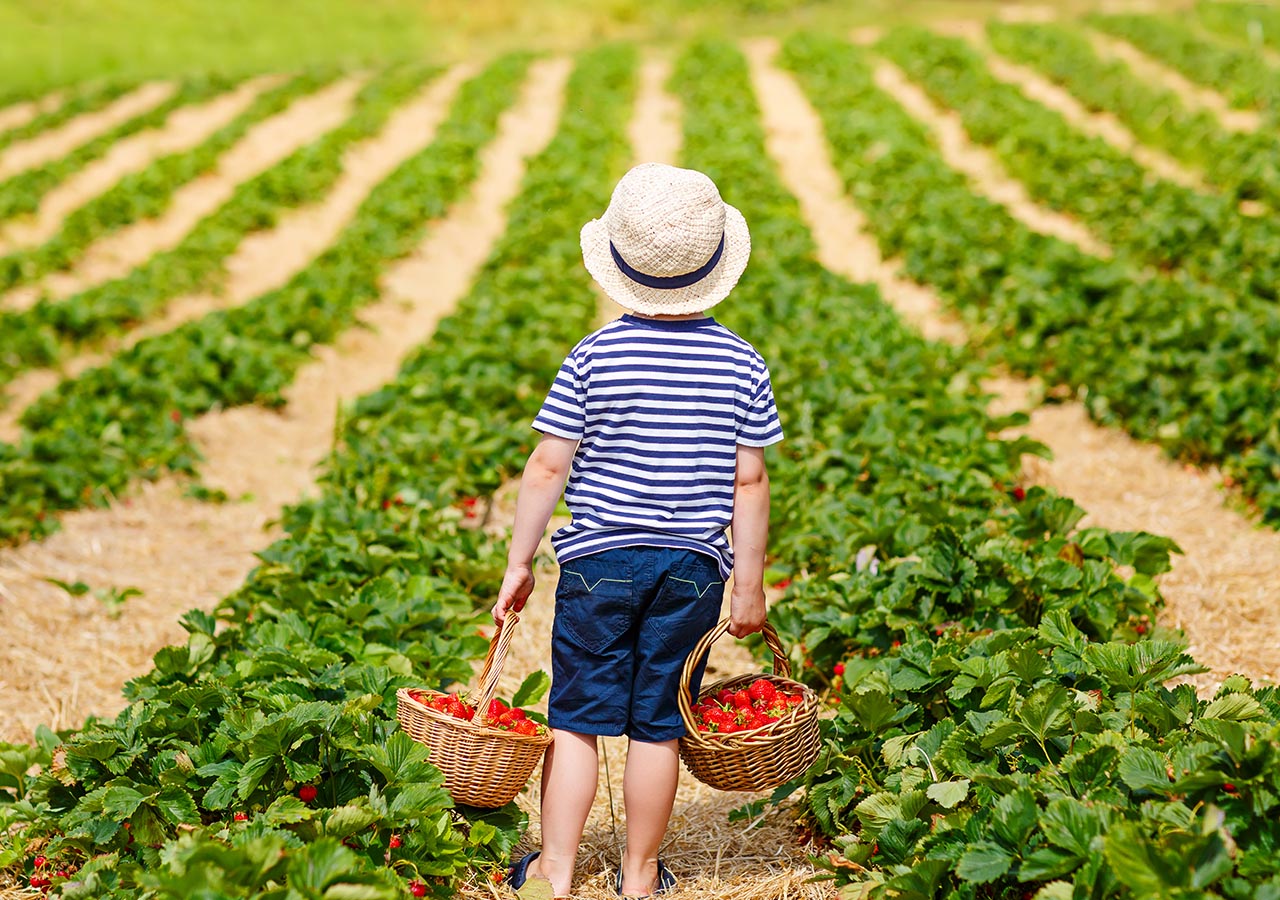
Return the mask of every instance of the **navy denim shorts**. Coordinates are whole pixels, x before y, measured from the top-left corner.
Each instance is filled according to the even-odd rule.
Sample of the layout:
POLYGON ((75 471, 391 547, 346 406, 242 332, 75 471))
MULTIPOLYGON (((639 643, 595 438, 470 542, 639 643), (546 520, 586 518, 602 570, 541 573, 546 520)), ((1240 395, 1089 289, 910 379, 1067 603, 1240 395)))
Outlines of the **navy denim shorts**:
MULTIPOLYGON (((686 732, 676 703, 682 668, 693 647, 718 621, 725 587, 715 558, 692 550, 639 546, 606 550, 563 563, 557 588, 552 643, 552 682, 549 699, 550 727, 583 734, 630 737, 647 743, 677 739, 686 732)), ((693 696, 697 696, 704 666, 699 665, 692 683, 693 696)))

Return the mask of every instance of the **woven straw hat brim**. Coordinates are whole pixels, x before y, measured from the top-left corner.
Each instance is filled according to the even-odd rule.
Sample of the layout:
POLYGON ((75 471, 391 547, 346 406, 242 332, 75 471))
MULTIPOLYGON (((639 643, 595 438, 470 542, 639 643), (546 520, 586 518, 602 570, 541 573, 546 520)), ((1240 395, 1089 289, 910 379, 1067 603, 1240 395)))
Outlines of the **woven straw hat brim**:
POLYGON ((609 297, 626 309, 648 315, 679 315, 706 311, 728 296, 744 272, 750 255, 750 236, 745 219, 735 207, 725 204, 725 247, 719 263, 705 278, 688 287, 669 289, 651 288, 635 282, 619 269, 612 256, 607 228, 603 219, 593 219, 581 229, 581 244, 585 267, 609 297))

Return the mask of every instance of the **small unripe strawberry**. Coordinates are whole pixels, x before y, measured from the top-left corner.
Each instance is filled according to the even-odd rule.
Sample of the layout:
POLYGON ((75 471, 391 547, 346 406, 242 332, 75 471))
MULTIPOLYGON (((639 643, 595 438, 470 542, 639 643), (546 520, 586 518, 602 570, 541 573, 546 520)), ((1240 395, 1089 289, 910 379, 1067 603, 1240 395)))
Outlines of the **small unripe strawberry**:
POLYGON ((318 791, 314 785, 303 785, 298 789, 297 793, 300 800, 305 803, 310 803, 316 798, 318 791))
POLYGON ((399 834, 392 834, 389 840, 389 847, 393 849, 400 848, 402 845, 402 840, 399 834))

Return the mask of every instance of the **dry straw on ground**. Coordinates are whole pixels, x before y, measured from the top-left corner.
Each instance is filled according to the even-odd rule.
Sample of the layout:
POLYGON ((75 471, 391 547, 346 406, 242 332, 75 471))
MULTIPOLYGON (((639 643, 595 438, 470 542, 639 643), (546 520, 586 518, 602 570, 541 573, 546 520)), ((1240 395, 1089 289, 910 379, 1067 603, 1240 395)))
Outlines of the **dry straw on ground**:
MULTIPOLYGON (((185 498, 181 483, 171 478, 143 487, 113 508, 68 514, 62 531, 37 544, 0 552, 0 629, 13 638, 0 651, 0 739, 27 739, 37 723, 74 726, 90 714, 108 715, 121 707, 120 683, 147 668, 151 654, 182 636, 175 619, 190 607, 208 608, 239 585, 256 561, 252 554, 279 532, 263 533, 282 505, 295 501, 313 484, 313 468, 329 447, 337 406, 393 378, 402 356, 424 340, 461 295, 504 227, 506 204, 518 190, 525 157, 541 149, 553 133, 569 63, 559 59, 536 63, 518 103, 501 118, 498 136, 481 154, 481 175, 470 195, 433 227, 417 253, 392 268, 385 280, 385 297, 362 315, 372 329, 353 328, 298 373, 281 414, 249 407, 210 414, 190 424, 206 461, 201 470, 206 484, 226 490, 233 500, 217 506, 185 498), (72 598, 43 580, 46 575, 101 587, 134 585, 145 593, 125 603, 119 619, 110 619, 91 597, 72 598)), ((399 118, 387 128, 397 136, 398 159, 428 143, 465 71, 460 68, 428 90, 432 102, 414 101, 412 121, 399 118)), ((349 158, 348 174, 369 165, 349 158)), ((377 165, 393 165, 384 146, 377 165)))
MULTIPOLYGON (((1055 458, 1050 462, 1028 457, 1025 477, 1072 498, 1091 514, 1084 523, 1120 530, 1144 530, 1173 537, 1186 552, 1160 584, 1168 604, 1161 621, 1186 630, 1194 656, 1214 670, 1194 681, 1207 689, 1231 671, 1257 678, 1280 679, 1280 604, 1276 603, 1280 574, 1280 533, 1260 528, 1225 499, 1216 473, 1186 469, 1165 457, 1155 446, 1136 442, 1120 431, 1091 423, 1080 404, 1035 408, 1026 433, 1049 446, 1055 458)), ((883 261, 862 215, 847 198, 832 163, 819 118, 795 83, 769 63, 776 46, 765 40, 747 48, 765 123, 767 147, 789 189, 796 195, 818 245, 818 259, 830 269, 853 279, 877 283, 885 299, 927 336, 963 343, 963 329, 928 288, 903 280, 895 263, 883 261)), ((1043 392, 1026 381, 1005 377, 989 384, 999 412, 1033 408, 1043 392)))
MULTIPOLYGON (((90 245, 70 270, 51 274, 35 284, 20 287, 0 297, 0 306, 11 309, 26 309, 42 296, 61 300, 105 281, 123 276, 155 255, 175 247, 201 219, 215 211, 232 196, 237 186, 265 171, 302 146, 340 125, 350 114, 354 96, 366 80, 365 76, 352 76, 337 81, 309 95, 296 100, 284 110, 250 128, 244 136, 219 159, 213 170, 176 190, 165 213, 156 218, 143 220, 107 235, 90 245)), ((237 259, 238 253, 228 262, 228 266, 237 259)))
POLYGON ((12 145, 0 152, 0 179, 6 179, 19 172, 46 164, 67 155, 84 144, 135 117, 143 114, 164 102, 176 92, 177 86, 169 82, 151 82, 143 85, 117 99, 101 109, 78 116, 58 127, 12 145))

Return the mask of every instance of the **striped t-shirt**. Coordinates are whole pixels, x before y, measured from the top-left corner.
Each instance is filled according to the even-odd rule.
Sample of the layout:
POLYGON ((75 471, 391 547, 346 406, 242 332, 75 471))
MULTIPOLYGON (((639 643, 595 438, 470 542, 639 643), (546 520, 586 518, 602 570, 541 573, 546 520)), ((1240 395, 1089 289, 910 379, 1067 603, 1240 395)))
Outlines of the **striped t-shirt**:
POLYGON ((747 342, 711 318, 680 320, 647 319, 627 314, 583 339, 566 358, 532 427, 541 432, 580 441, 564 495, 573 520, 551 538, 559 562, 618 547, 642 545, 691 549, 717 558, 723 577, 728 578, 734 561, 726 534, 732 518, 737 445, 764 447, 783 439, 768 370, 760 354, 747 342))

